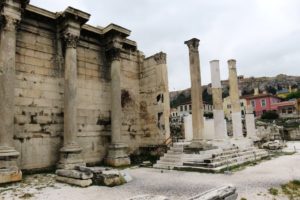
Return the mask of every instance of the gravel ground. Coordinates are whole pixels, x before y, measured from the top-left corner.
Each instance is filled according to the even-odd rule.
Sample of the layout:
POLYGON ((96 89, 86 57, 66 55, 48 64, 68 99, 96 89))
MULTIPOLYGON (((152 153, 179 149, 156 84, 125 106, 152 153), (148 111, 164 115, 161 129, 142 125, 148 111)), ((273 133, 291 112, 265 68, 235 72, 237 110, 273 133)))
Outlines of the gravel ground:
MULTIPOLYGON (((3 199, 35 199, 56 200, 60 199, 69 200, 123 200, 136 195, 151 194, 167 196, 174 200, 183 200, 215 187, 228 184, 232 184, 236 186, 239 194, 239 200, 243 197, 249 200, 264 200, 273 199, 267 190, 272 187, 280 187, 280 185, 294 179, 300 179, 300 153, 297 154, 284 156, 263 162, 255 166, 250 166, 243 170, 229 175, 223 174, 210 174, 191 172, 170 171, 164 170, 162 174, 161 170, 146 168, 133 168, 128 170, 134 179, 133 181, 122 186, 115 187, 111 188, 98 186, 93 186, 86 188, 80 188, 58 183, 53 183, 53 176, 49 175, 34 175, 26 178, 27 185, 16 185, 21 187, 17 189, 9 190, 1 193, 3 199), (39 188, 43 183, 45 187, 39 188), (46 187, 49 183, 50 187, 46 187)), ((277 200, 286 198, 279 196, 277 200)), ((300 142, 296 146, 300 148, 300 142)))

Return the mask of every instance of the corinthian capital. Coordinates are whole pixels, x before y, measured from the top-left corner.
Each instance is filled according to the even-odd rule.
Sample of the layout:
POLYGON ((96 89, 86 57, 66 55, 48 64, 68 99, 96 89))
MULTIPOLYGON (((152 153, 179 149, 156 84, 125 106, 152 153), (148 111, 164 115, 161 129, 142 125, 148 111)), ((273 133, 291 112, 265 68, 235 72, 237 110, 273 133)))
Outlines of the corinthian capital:
POLYGON ((184 42, 188 47, 190 51, 198 51, 199 44, 200 40, 196 38, 193 38, 189 40, 184 42))
POLYGON ((75 48, 77 47, 78 39, 79 41, 79 36, 71 33, 65 33, 63 36, 66 43, 66 47, 69 48, 75 48))
POLYGON ((3 15, 3 22, 2 27, 3 25, 3 30, 8 31, 15 31, 18 24, 19 24, 20 20, 20 19, 15 18, 8 15, 3 15))
POLYGON ((110 61, 113 61, 118 60, 118 62, 121 58, 121 49, 119 48, 111 48, 106 52, 107 54, 107 56, 110 61))

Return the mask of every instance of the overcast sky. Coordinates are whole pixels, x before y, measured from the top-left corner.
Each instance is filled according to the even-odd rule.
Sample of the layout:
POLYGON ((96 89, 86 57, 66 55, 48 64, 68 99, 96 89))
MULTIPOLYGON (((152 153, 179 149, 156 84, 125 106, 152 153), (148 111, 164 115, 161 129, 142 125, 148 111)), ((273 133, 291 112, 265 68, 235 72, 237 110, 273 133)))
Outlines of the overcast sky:
POLYGON ((175 90, 184 89, 190 87, 190 82, 188 50, 183 41, 196 37, 201 40, 199 45, 202 79, 203 84, 210 83, 210 72, 209 61, 215 59, 220 60, 221 74, 222 79, 228 79, 227 60, 233 58, 237 60, 238 74, 249 76, 272 76, 282 73, 293 75, 300 75, 300 0, 188 0, 71 0, 31 0, 31 4, 56 12, 64 10, 68 5, 92 14, 88 24, 104 26, 113 23, 120 25, 132 31, 130 38, 136 41, 139 49, 149 56, 160 51, 166 52, 169 75, 169 90, 175 90))

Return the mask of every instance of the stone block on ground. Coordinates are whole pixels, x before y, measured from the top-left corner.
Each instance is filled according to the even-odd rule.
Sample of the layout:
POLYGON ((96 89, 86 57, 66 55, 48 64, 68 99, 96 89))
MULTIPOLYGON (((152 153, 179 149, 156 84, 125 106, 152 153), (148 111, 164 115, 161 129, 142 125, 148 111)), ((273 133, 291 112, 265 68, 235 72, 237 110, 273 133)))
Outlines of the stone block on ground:
POLYGON ((90 173, 102 173, 104 171, 110 170, 113 168, 107 167, 91 167, 79 166, 75 166, 75 169, 83 172, 90 173))
POLYGON ((85 180, 70 178, 71 177, 56 176, 56 180, 60 182, 67 183, 69 184, 78 186, 83 187, 87 187, 91 185, 92 184, 92 180, 90 179, 85 179, 85 180))
POLYGON ((56 170, 56 174, 60 176, 68 177, 72 178, 85 180, 87 179, 91 179, 93 177, 93 173, 91 172, 84 172, 77 170, 72 170, 62 169, 58 169, 60 170, 56 170))
POLYGON ((164 196, 154 195, 140 195, 138 196, 132 197, 126 200, 170 200, 170 199, 164 196))
POLYGON ((231 185, 227 185, 229 186, 224 186, 213 189, 196 196, 193 197, 187 200, 236 200, 238 196, 238 195, 236 192, 236 187, 235 187, 231 185))
POLYGON ((97 185, 102 185, 111 187, 121 185, 125 183, 126 182, 124 178, 121 175, 118 170, 106 170, 108 171, 104 171, 101 173, 94 173, 93 179, 93 183, 97 185))

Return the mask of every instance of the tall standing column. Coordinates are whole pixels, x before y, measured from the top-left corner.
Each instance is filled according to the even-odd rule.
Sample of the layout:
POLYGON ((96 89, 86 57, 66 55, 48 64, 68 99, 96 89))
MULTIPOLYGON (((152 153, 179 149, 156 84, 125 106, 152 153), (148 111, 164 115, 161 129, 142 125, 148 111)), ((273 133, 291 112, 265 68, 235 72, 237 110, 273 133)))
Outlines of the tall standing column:
POLYGON ((239 95, 238 80, 236 66, 236 60, 230 59, 232 60, 228 60, 229 76, 230 97, 231 105, 231 109, 232 113, 231 114, 232 118, 233 136, 235 138, 242 138, 243 136, 242 120, 240 102, 239 95))
POLYGON ((77 77, 77 49, 76 49, 79 36, 79 31, 78 34, 67 32, 64 34, 65 46, 65 60, 64 83, 64 141, 63 146, 60 150, 61 154, 61 158, 58 165, 58 168, 71 169, 75 167, 75 165, 85 165, 82 159, 80 154, 83 149, 78 145, 77 138, 77 77))
POLYGON ((113 37, 113 38, 107 52, 110 60, 110 64, 111 70, 110 68, 111 78, 111 135, 112 133, 111 139, 111 143, 106 160, 106 163, 111 166, 124 166, 130 164, 130 160, 126 151, 128 146, 122 142, 121 135, 122 116, 121 95, 121 58, 122 38, 118 37, 113 37))
POLYGON ((212 91, 213 103, 214 124, 215 132, 215 139, 226 139, 227 137, 226 125, 224 119, 224 114, 222 96, 222 89, 220 75, 219 61, 217 60, 212 60, 211 62, 210 60, 211 74, 212 91))
POLYGON ((203 118, 203 109, 202 90, 201 81, 200 64, 199 53, 198 49, 200 40, 195 38, 192 39, 185 42, 189 49, 190 68, 191 84, 192 116, 193 138, 193 142, 202 140, 203 138, 204 121, 203 118))
POLYGON ((3 1, 1 13, 2 17, 2 22, 0 46, 0 184, 3 183, 18 181, 22 179, 22 173, 19 169, 17 163, 17 159, 20 153, 15 150, 13 142, 14 130, 14 100, 15 78, 15 66, 16 44, 16 27, 18 23, 21 19, 21 12, 22 6, 20 2, 12 0, 14 1, 3 1))
POLYGON ((82 148, 78 145, 77 130, 77 45, 80 35, 81 26, 88 21, 90 15, 81 11, 68 7, 58 18, 61 28, 61 34, 63 38, 65 46, 64 78, 64 135, 63 146, 60 150, 60 159, 58 163, 57 168, 68 169, 73 169, 78 165, 82 166, 86 165, 81 156, 82 148))

